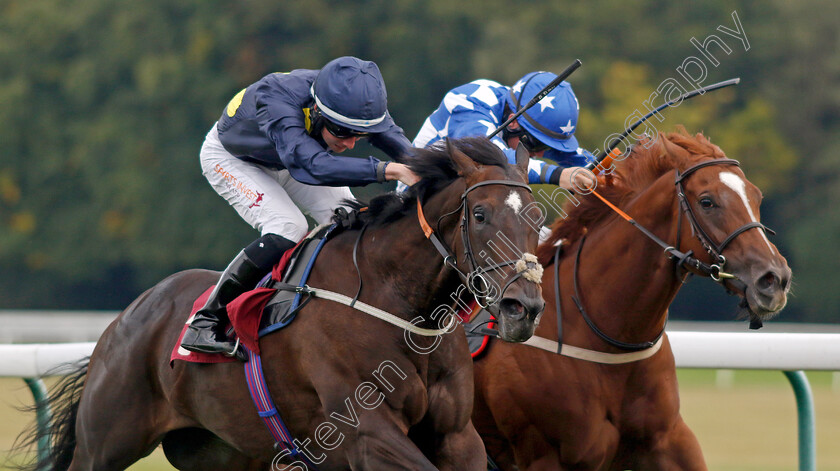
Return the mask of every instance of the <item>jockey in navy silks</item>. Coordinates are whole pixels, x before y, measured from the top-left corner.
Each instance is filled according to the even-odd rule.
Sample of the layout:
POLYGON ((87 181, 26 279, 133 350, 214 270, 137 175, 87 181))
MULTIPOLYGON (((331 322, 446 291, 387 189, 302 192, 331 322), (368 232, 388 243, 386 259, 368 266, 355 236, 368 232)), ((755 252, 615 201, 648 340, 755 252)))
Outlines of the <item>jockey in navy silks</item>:
MULTIPOLYGON (((572 179, 574 175, 576 187, 585 188, 592 185, 591 173, 574 171, 595 157, 578 146, 574 133, 578 124, 579 108, 578 101, 569 83, 564 81, 542 99, 503 129, 501 135, 496 135, 491 139, 507 156, 510 163, 515 163, 515 149, 521 142, 531 155, 528 179, 531 184, 548 183, 557 185, 570 190, 574 189, 572 179), (534 157, 548 161, 535 160, 534 157)), ((425 121, 413 142, 414 147, 428 147, 443 139, 490 135, 495 129, 534 97, 558 75, 540 71, 526 74, 510 88, 492 80, 480 79, 454 88, 445 95, 439 107, 425 121)))
POLYGON ((387 110, 387 96, 384 81, 376 64, 353 57, 341 57, 328 63, 320 70, 297 70, 267 75, 235 95, 207 135, 200 152, 202 172, 212 186, 261 236, 242 250, 224 271, 206 303, 190 321, 181 346, 189 351, 243 356, 222 330, 227 318, 226 305, 242 293, 252 288, 269 272, 285 251, 295 246, 307 233, 308 224, 298 205, 319 223, 326 223, 344 199, 354 199, 348 187, 395 180, 411 186, 418 177, 402 163, 380 161, 374 157, 356 158, 336 155, 354 147, 362 137, 394 159, 411 146, 401 128, 396 125, 387 110))

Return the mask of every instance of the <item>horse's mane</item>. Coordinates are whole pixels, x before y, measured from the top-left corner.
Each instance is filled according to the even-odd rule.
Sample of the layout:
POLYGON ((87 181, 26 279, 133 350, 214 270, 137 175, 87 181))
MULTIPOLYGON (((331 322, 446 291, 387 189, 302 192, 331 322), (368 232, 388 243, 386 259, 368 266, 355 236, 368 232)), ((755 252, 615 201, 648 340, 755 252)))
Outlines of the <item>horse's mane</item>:
MULTIPOLYGON (((663 175, 675 169, 684 170, 697 162, 706 158, 724 158, 724 152, 701 133, 691 136, 683 126, 677 126, 676 131, 666 134, 660 133, 659 138, 654 140, 642 140, 632 147, 627 157, 615 163, 615 170, 610 178, 599 177, 597 189, 598 193, 620 208, 647 189, 663 175)), ((551 263, 557 241, 564 238, 567 244, 574 242, 587 232, 595 229, 615 213, 606 205, 592 195, 585 197, 578 197, 579 205, 575 206, 570 200, 562 207, 567 216, 554 222, 551 235, 539 248, 537 254, 543 266, 551 263)))
MULTIPOLYGON (((428 148, 413 148, 408 151, 411 156, 405 163, 422 179, 404 194, 388 193, 375 197, 366 204, 358 201, 346 201, 345 204, 354 210, 366 209, 358 214, 356 227, 361 227, 361 224, 376 225, 385 224, 400 218, 409 212, 416 212, 416 201, 418 196, 425 197, 441 190, 458 177, 457 169, 449 154, 445 142, 440 141, 438 145, 428 148)), ((509 165, 506 157, 497 146, 484 137, 468 137, 449 141, 452 146, 465 154, 479 164, 497 166, 506 170, 506 175, 512 178, 517 178, 509 172, 513 172, 513 166, 509 165)))

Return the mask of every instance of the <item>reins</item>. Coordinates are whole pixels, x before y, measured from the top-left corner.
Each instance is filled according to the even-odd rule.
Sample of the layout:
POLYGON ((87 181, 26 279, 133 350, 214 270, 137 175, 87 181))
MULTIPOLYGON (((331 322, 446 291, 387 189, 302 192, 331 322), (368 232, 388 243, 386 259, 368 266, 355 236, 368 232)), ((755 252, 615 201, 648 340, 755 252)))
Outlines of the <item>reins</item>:
POLYGON ((557 330, 557 342, 534 335, 523 344, 568 357, 595 363, 616 365, 634 362, 649 358, 656 354, 662 346, 664 329, 659 333, 654 341, 634 344, 617 341, 604 334, 587 315, 580 299, 577 278, 577 271, 583 240, 582 240, 575 257, 574 277, 575 295, 573 299, 584 319, 592 330, 603 339, 612 345, 630 351, 626 353, 610 353, 581 348, 563 343, 562 318, 562 308, 559 281, 559 272, 560 258, 562 251, 562 243, 558 244, 554 255, 555 295, 557 330))
MULTIPOLYGON (((578 276, 578 268, 583 245, 586 237, 585 234, 581 239, 576 255, 573 271, 573 275, 575 295, 572 298, 583 318, 592 331, 607 343, 622 350, 635 351, 645 350, 653 347, 659 340, 665 332, 665 325, 662 329, 652 341, 637 343, 630 343, 617 340, 610 337, 596 326, 594 322, 586 312, 581 300, 579 289, 578 276)), ((559 279, 556 279, 556 291, 559 292, 559 279)), ((559 263, 559 261, 554 262, 559 263)))

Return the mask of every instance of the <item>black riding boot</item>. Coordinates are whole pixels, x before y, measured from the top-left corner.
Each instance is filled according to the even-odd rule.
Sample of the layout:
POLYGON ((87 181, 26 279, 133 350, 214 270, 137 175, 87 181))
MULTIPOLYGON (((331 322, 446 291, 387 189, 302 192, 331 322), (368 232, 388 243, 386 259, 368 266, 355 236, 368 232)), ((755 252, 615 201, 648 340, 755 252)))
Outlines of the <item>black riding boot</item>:
POLYGON ((286 250, 294 246, 293 242, 274 234, 267 234, 255 241, 238 254, 225 270, 204 306, 197 312, 184 335, 181 345, 186 350, 204 353, 222 353, 236 357, 243 361, 247 361, 247 357, 243 350, 237 347, 236 343, 230 340, 223 331, 227 318, 226 306, 242 293, 253 288, 271 269, 286 250))
POLYGON ((228 339, 224 331, 224 322, 227 318, 226 305, 241 294, 255 286, 265 273, 250 260, 245 251, 241 251, 224 271, 204 306, 197 312, 184 335, 181 345, 184 349, 195 352, 208 353, 223 353, 229 355, 236 355, 240 360, 247 361, 244 352, 237 348, 235 343, 228 339))

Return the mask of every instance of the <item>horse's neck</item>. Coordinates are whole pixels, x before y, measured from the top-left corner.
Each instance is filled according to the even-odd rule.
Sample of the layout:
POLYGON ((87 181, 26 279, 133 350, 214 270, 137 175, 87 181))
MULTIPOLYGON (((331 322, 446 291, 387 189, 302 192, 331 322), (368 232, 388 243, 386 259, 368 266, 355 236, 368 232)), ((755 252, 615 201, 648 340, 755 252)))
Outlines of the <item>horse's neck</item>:
MULTIPOLYGON (((365 236, 366 240, 376 240, 365 251, 365 256, 376 272, 371 278, 371 282, 381 283, 381 289, 392 290, 415 315, 425 316, 442 304, 453 305, 451 294, 457 290, 460 280, 455 271, 444 265, 443 257, 425 236, 416 216, 407 216, 384 226, 369 230, 365 236)), ((441 227, 441 233, 437 234, 441 241, 450 246, 457 231, 457 218, 450 218, 446 225, 441 227)), ((436 221, 431 214, 426 214, 430 221, 436 221)))
MULTIPOLYGON (((662 330, 667 314, 667 309, 681 285, 674 273, 673 263, 663 254, 662 248, 625 220, 618 217, 587 236, 580 258, 577 277, 580 289, 580 301, 595 325, 612 338, 631 343, 650 341, 662 330)), ((668 243, 674 244, 678 235, 678 212, 672 178, 662 177, 627 207, 627 212, 640 224, 668 243)), ((573 244, 567 251, 563 261, 561 277, 572 279, 578 244, 573 244)), ((563 293, 564 316, 581 316, 571 300, 574 288, 563 293)), ((590 331, 584 322, 576 323, 590 331)), ((572 283, 562 283, 568 287, 572 283)))

